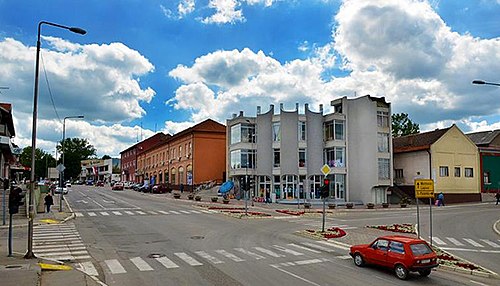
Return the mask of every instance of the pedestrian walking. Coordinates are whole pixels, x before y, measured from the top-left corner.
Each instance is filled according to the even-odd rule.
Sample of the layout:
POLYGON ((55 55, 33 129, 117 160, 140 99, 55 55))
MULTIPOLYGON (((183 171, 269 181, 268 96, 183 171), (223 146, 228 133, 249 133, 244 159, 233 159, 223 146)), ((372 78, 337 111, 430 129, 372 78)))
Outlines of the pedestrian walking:
POLYGON ((184 186, 181 182, 180 187, 180 192, 183 193, 184 187, 184 186))
POLYGON ((439 206, 445 206, 444 201, 444 194, 441 192, 440 192, 437 198, 439 201, 438 207, 439 206))
POLYGON ((498 190, 495 196, 496 200, 496 205, 498 205, 500 201, 500 190, 498 190))
POLYGON ((45 199, 44 199, 47 211, 48 214, 50 211, 51 205, 53 205, 53 198, 51 194, 49 192, 45 197, 45 199))

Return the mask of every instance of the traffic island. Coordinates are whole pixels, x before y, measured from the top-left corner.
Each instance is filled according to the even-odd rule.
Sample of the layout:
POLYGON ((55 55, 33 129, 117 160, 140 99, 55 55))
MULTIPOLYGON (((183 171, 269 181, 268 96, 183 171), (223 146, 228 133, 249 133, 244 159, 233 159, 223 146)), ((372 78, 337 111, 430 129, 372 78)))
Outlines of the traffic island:
POLYGON ((323 232, 319 230, 308 229, 296 232, 297 235, 303 236, 315 239, 330 239, 339 238, 344 236, 347 234, 343 229, 336 227, 332 227, 330 228, 329 228, 323 232))

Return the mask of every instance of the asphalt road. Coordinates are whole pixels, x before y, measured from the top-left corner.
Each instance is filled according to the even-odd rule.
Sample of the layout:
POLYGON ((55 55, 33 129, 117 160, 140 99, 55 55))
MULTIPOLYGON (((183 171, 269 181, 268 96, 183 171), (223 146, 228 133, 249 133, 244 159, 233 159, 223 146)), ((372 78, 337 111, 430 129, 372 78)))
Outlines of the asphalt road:
MULTIPOLYGON (((427 279, 413 274, 408 281, 403 282, 396 278, 391 271, 374 267, 356 268, 346 250, 322 244, 317 241, 294 235, 295 230, 304 229, 303 225, 279 219, 238 219, 200 208, 190 201, 174 200, 164 195, 143 194, 128 190, 122 191, 111 191, 109 187, 74 186, 66 198, 77 216, 74 223, 79 239, 92 258, 74 261, 74 265, 96 276, 108 285, 400 285, 404 284, 427 285, 494 285, 491 279, 486 279, 442 271, 434 271, 427 279)), ((351 225, 363 225, 370 220, 391 221, 404 219, 413 220, 410 212, 387 213, 375 219, 368 211, 343 218, 351 225)))

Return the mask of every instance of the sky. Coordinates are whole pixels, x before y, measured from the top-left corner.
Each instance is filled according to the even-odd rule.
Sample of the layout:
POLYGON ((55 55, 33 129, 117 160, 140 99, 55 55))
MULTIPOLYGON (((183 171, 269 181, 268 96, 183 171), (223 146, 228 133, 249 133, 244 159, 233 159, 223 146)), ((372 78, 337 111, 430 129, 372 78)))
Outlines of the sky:
POLYGON ((258 104, 265 113, 271 104, 278 106, 283 102, 285 110, 294 110, 297 102, 302 113, 305 102, 316 112, 323 103, 326 113, 330 111, 330 100, 345 96, 350 98, 366 95, 384 97, 391 103, 393 113, 405 113, 425 131, 457 125, 464 132, 500 129, 500 88, 493 86, 470 84, 476 79, 499 83, 500 76, 500 0, 455 0, 451 1, 387 0, 110 0, 48 0, 42 1, 0 0, 0 88, 0 102, 12 103, 16 134, 12 141, 21 147, 31 146, 36 43, 38 22, 44 21, 85 29, 88 34, 82 35, 48 25, 41 26, 41 47, 36 146, 55 156, 55 145, 62 139, 63 117, 83 115, 84 119, 66 119, 66 138, 74 137, 85 138, 96 148, 98 156, 108 155, 118 158, 120 152, 157 132, 174 134, 209 118, 224 124, 233 114, 242 111, 249 116, 255 116, 258 104))

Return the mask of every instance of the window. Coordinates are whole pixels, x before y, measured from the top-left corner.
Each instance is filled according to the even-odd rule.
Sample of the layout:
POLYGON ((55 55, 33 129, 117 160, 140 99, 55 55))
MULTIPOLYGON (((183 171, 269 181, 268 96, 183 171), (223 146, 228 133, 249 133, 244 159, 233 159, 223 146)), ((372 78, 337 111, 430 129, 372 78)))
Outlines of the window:
POLYGON ((280 149, 274 149, 273 154, 274 152, 273 159, 274 157, 273 163, 274 161, 273 166, 276 167, 280 167, 280 149))
POLYGON ((304 149, 299 149, 299 167, 305 167, 306 159, 306 150, 304 149))
POLYGON ((465 168, 464 173, 465 177, 473 177, 473 168, 465 168))
POLYGON ((172 168, 170 174, 171 172, 171 184, 176 184, 176 169, 174 168, 172 168))
POLYGON ((400 179, 404 178, 403 169, 395 169, 395 178, 400 179))
POLYGON ((324 163, 329 165, 331 167, 344 167, 345 157, 345 147, 333 147, 335 148, 331 148, 325 149, 324 154, 324 163))
POLYGON ((333 121, 328 121, 324 123, 323 127, 324 139, 325 141, 336 140, 344 140, 344 121, 342 120, 331 120, 333 121))
POLYGON ((179 184, 183 184, 185 182, 184 177, 184 169, 183 167, 179 167, 178 169, 179 175, 179 184))
POLYGON ((179 146, 179 159, 182 155, 182 146, 179 146))
POLYGON ((254 168, 255 156, 255 151, 253 150, 241 149, 243 150, 237 150, 231 151, 230 155, 231 163, 231 168, 233 169, 246 168, 254 168))
POLYGON ((272 128, 273 136, 273 141, 277 142, 281 140, 280 127, 280 122, 273 122, 272 128))
POLYGON ((483 176, 484 184, 489 184, 487 185, 491 184, 490 179, 490 172, 487 171, 483 173, 483 176))
POLYGON ((413 252, 414 256, 418 256, 432 253, 433 252, 427 244, 421 243, 417 243, 419 244, 411 244, 410 247, 411 251, 413 252))
POLYGON ((454 170, 454 176, 457 177, 461 177, 461 171, 460 167, 455 167, 454 170))
POLYGON ((373 243, 372 247, 375 249, 377 249, 384 250, 384 251, 388 249, 389 242, 388 240, 380 239, 373 243))
POLYGON ((254 125, 242 124, 241 127, 241 142, 251 143, 255 143, 255 127, 254 125))
POLYGON ((404 248, 404 244, 400 242, 392 241, 391 240, 389 247, 389 251, 396 253, 403 254, 405 253, 404 248))
POLYGON ((238 125, 231 126, 231 144, 235 144, 241 142, 241 126, 240 124, 236 124, 238 125))
POLYGON ((378 127, 389 127, 389 112, 385 111, 377 111, 377 123, 378 127))
POLYGON ((390 171, 389 173, 390 167, 390 159, 380 158, 378 160, 378 178, 381 179, 389 179, 390 175, 390 171))
POLYGON ((439 167, 440 177, 448 177, 449 175, 449 173, 448 166, 441 166, 439 167))
POLYGON ((389 134, 387 133, 378 133, 378 152, 389 152, 389 134))
POLYGON ((306 139, 306 122, 302 121, 299 121, 298 124, 298 140, 301 141, 305 141, 306 139))

